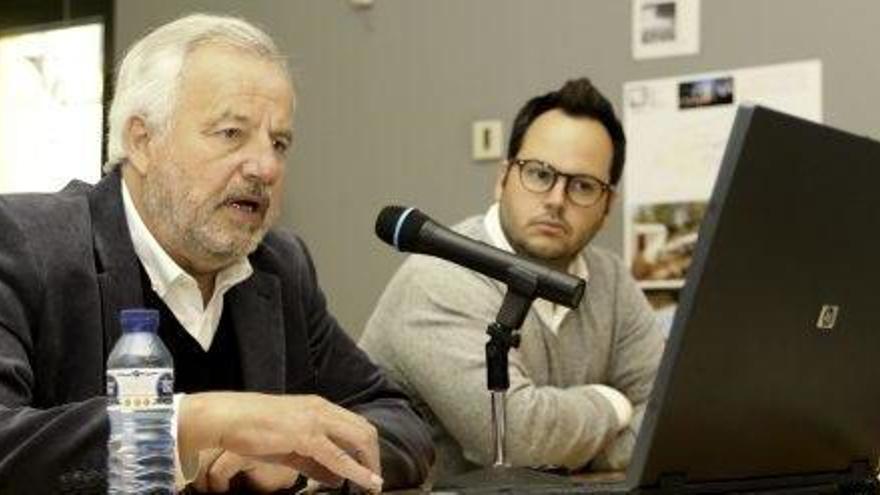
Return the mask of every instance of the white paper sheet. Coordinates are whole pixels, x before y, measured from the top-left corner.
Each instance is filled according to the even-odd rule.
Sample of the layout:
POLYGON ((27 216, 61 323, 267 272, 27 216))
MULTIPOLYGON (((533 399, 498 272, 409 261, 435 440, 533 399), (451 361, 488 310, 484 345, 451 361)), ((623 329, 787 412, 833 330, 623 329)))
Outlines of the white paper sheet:
POLYGON ((625 83, 623 93, 624 97, 623 116, 628 143, 625 176, 625 256, 644 287, 679 287, 690 261, 690 254, 696 243, 696 233, 717 174, 738 103, 758 104, 818 122, 822 117, 821 61, 812 60, 800 62, 625 83))

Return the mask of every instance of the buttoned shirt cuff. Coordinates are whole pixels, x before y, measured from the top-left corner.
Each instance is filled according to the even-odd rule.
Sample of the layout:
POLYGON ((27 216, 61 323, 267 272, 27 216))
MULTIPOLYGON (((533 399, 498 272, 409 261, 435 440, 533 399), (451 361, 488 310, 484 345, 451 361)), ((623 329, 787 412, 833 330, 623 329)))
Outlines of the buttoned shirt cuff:
POLYGON ((618 427, 618 431, 622 431, 628 427, 632 419, 633 411, 632 405, 628 398, 620 392, 613 388, 605 385, 595 384, 588 387, 604 397, 611 404, 616 416, 618 427))
POLYGON ((178 416, 180 408, 180 403, 185 394, 179 393, 174 395, 173 400, 173 412, 171 422, 171 429, 175 445, 175 487, 177 491, 181 491, 188 484, 195 480, 198 473, 199 460, 198 453, 183 456, 178 447, 177 436, 178 438, 178 416))

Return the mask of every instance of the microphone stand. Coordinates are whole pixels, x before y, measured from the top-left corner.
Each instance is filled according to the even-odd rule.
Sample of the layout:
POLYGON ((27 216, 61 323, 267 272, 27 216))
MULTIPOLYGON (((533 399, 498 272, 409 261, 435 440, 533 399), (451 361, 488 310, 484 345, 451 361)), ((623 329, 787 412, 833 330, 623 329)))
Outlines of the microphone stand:
POLYGON ((518 488, 557 488, 578 485, 565 477, 542 472, 532 469, 511 467, 506 456, 506 392, 509 388, 508 354, 511 348, 517 348, 521 341, 519 330, 536 296, 538 278, 533 272, 514 266, 508 270, 509 276, 508 287, 495 321, 488 325, 487 333, 490 337, 485 348, 487 367, 487 387, 490 393, 494 454, 493 466, 442 480, 435 485, 434 489, 463 491, 474 490, 483 493, 490 491, 509 492, 518 488))

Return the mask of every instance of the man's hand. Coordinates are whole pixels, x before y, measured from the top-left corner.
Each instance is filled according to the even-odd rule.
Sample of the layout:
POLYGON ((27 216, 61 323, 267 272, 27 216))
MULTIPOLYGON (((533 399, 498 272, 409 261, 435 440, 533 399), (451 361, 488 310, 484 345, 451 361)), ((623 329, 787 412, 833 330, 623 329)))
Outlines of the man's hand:
POLYGON ((233 470, 238 463, 255 471, 259 478, 273 482, 280 473, 265 463, 276 463, 329 485, 337 485, 345 478, 370 491, 381 491, 382 483, 377 434, 375 427, 362 417, 316 396, 294 396, 218 392, 188 395, 182 399, 178 419, 178 446, 181 457, 206 449, 221 449, 230 453, 229 459, 222 459, 225 453, 216 459, 225 463, 218 466, 218 473, 233 470), (242 460, 241 456, 256 458, 242 460))
POLYGON ((295 483, 299 474, 296 470, 282 464, 267 462, 254 458, 240 456, 232 452, 217 449, 209 451, 203 451, 200 455, 200 467, 198 475, 193 484, 199 492, 228 492, 232 479, 239 475, 244 476, 249 487, 260 492, 272 492, 292 487, 295 483))

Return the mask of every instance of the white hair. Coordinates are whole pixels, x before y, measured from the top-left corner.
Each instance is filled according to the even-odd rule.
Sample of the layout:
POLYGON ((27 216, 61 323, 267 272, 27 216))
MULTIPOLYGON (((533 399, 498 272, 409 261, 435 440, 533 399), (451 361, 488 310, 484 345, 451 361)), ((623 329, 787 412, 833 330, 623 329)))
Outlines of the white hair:
POLYGON ((222 43, 250 51, 261 57, 275 61, 287 70, 282 56, 271 38, 262 30, 242 19, 228 16, 192 14, 156 28, 131 46, 120 64, 115 83, 115 91, 109 114, 107 161, 102 168, 109 173, 127 160, 124 143, 125 129, 130 118, 138 116, 144 119, 148 127, 159 132, 168 129, 175 104, 187 55, 197 47, 209 43, 222 43))

